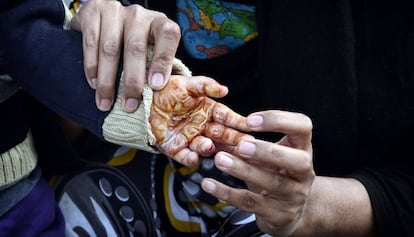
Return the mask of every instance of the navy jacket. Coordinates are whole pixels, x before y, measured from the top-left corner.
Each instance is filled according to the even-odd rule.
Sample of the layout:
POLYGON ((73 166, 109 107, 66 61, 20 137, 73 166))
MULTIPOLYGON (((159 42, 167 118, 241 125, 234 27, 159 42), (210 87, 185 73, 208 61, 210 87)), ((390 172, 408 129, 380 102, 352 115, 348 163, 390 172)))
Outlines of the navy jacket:
MULTIPOLYGON (((0 68, 2 72, 8 74, 21 85, 24 91, 28 91, 33 97, 57 113, 76 122, 86 128, 98 137, 102 137, 101 127, 106 113, 100 112, 94 104, 94 92, 87 84, 83 70, 83 63, 81 35, 79 32, 64 30, 63 25, 65 14, 62 2, 58 0, 54 1, 44 0, 20 1, 5 0, 0 2, 0 68)), ((24 127, 25 122, 16 120, 19 116, 11 115, 18 109, 23 115, 29 107, 23 101, 19 106, 15 106, 10 110, 4 112, 8 121, 2 122, 0 129, 7 132, 0 135, 2 150, 7 150, 6 141, 12 140, 10 135, 16 132, 20 127, 24 127)), ((26 134, 23 130, 21 134, 26 134)))

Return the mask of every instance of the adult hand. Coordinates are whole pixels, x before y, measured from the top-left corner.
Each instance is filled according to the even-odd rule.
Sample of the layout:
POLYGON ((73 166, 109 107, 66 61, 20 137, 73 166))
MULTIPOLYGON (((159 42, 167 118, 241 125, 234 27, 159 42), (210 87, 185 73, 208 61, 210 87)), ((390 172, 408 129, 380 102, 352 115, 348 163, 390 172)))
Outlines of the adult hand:
POLYGON ((150 87, 156 90, 163 88, 169 79, 176 50, 181 36, 179 26, 168 18, 162 13, 146 9, 139 5, 135 4, 124 6, 118 1, 102 0, 89 0, 74 17, 71 22, 71 28, 83 32, 84 69, 89 85, 96 90, 96 103, 98 108, 103 111, 110 110, 114 100, 115 86, 120 58, 123 51, 123 67, 124 73, 122 99, 123 109, 128 112, 134 112, 141 100, 143 85, 147 75, 150 87), (146 73, 148 45, 154 45, 153 57, 147 73, 146 73))
POLYGON ((176 76, 171 76, 170 80, 164 89, 154 92, 150 116, 150 123, 154 134, 156 138, 156 146, 160 151, 184 165, 190 167, 194 166, 198 164, 199 154, 203 156, 211 155, 215 150, 212 139, 230 145, 236 145, 241 139, 249 136, 233 129, 229 125, 235 125, 241 129, 248 130, 246 126, 246 118, 236 113, 224 105, 215 101, 208 97, 220 98, 224 96, 228 93, 228 89, 210 78, 201 76, 194 77, 176 76))
POLYGON ((274 110, 259 112, 249 115, 247 119, 247 125, 254 132, 271 132, 287 134, 281 140, 275 143, 254 139, 245 139, 239 143, 237 147, 220 146, 216 148, 225 150, 215 154, 215 164, 219 169, 246 182, 248 189, 235 189, 208 177, 202 181, 202 188, 207 192, 243 210, 255 213, 258 226, 264 232, 277 236, 289 236, 301 223, 302 219, 315 177, 312 160, 312 146, 311 142, 312 132, 312 124, 310 119, 302 114, 274 110))

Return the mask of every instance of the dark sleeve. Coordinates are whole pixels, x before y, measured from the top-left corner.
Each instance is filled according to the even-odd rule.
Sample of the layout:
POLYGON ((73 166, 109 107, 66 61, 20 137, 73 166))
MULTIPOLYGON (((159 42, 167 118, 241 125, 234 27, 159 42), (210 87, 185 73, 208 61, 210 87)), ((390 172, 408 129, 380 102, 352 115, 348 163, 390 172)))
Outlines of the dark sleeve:
POLYGON ((414 236, 414 167, 410 167, 413 165, 408 165, 404 168, 400 167, 396 168, 391 167, 386 169, 365 169, 357 172, 352 175, 351 176, 359 180, 364 185, 368 192, 373 210, 377 231, 380 236, 414 236))
POLYGON ((23 89, 49 108, 60 115, 76 122, 102 139, 102 124, 106 114, 96 109, 94 91, 90 89, 85 78, 83 67, 82 42, 80 33, 63 29, 65 13, 63 4, 61 0, 34 0, 26 1, 6 0, 0 2, 0 54, 3 70, 21 85, 23 89))

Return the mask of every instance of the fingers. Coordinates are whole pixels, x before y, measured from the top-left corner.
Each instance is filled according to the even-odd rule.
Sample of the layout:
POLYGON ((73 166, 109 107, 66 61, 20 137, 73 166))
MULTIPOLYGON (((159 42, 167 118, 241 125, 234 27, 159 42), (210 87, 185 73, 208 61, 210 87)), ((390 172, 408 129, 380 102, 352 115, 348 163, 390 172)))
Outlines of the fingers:
POLYGON ((88 1, 73 18, 70 25, 71 29, 83 32, 82 33, 83 50, 84 60, 84 67, 85 75, 87 79, 89 85, 94 89, 96 88, 96 84, 98 63, 98 51, 100 31, 100 24, 101 26, 100 17, 100 12, 96 5, 100 1, 88 1), (87 20, 82 21, 83 17, 87 20))
POLYGON ((150 39, 152 39, 154 47, 153 50, 153 54, 151 62, 148 73, 148 79, 150 87, 156 90, 162 89, 166 84, 170 76, 172 70, 173 62, 179 43, 181 36, 179 25, 167 18, 164 14, 158 13, 153 13, 156 15, 153 20, 151 24, 150 31, 150 39))
POLYGON ((174 57, 181 37, 179 26, 162 13, 146 9, 136 4, 132 4, 128 6, 123 6, 117 1, 89 0, 71 22, 71 28, 81 30, 83 34, 84 60, 84 69, 89 85, 96 90, 96 104, 101 111, 108 111, 111 107, 114 100, 115 83, 117 79, 121 51, 124 51, 123 64, 124 75, 122 95, 121 94, 123 109, 128 112, 132 112, 136 110, 141 99, 144 81, 146 80, 147 58, 148 45, 154 45, 154 51, 148 74, 150 86, 154 89, 161 89, 166 85, 171 73, 174 57))
POLYGON ((223 143, 216 142, 214 143, 215 147, 215 151, 217 152, 222 151, 232 154, 238 154, 235 152, 239 151, 236 149, 238 149, 236 145, 230 145, 223 143))
POLYGON ((123 27, 122 16, 122 5, 116 1, 107 1, 107 4, 112 6, 102 10, 102 15, 105 15, 101 19, 101 31, 99 45, 99 51, 98 70, 96 86, 96 102, 99 109, 103 111, 109 111, 114 100, 115 83, 117 76, 119 62, 123 38, 122 31, 123 27))
POLYGON ((247 118, 247 124, 249 128, 253 131, 260 132, 278 132, 283 133, 287 135, 284 139, 280 144, 307 150, 311 149, 312 130, 313 128, 312 122, 309 117, 299 113, 288 112, 284 111, 272 110, 264 111, 251 114, 247 118))
POLYGON ((229 145, 237 145, 240 141, 244 139, 251 138, 251 136, 243 133, 236 130, 215 122, 210 122, 206 124, 205 132, 206 136, 216 142, 223 143, 229 145))
MULTIPOLYGON (((239 153, 243 153, 244 157, 243 159, 225 152, 218 152, 214 160, 217 168, 229 174, 246 182, 248 189, 233 188, 210 178, 203 179, 201 185, 204 191, 211 194, 217 198, 246 211, 255 213, 258 223, 263 230, 266 229, 271 233, 286 233, 286 236, 292 232, 294 226, 298 221, 302 214, 306 203, 309 197, 315 176, 310 160, 310 155, 307 156, 307 152, 301 150, 262 141, 253 140, 254 147, 250 144, 243 144, 238 146, 239 153)), ((232 151, 237 154, 236 150, 232 151)))
POLYGON ((174 146, 170 146, 162 145, 161 151, 171 157, 179 163, 188 167, 193 167, 197 165, 199 161, 199 156, 203 156, 206 157, 212 155, 215 149, 213 142, 209 139, 205 137, 201 136, 196 136, 190 143, 187 148, 184 144, 175 144, 174 146))
POLYGON ((145 78, 147 59, 148 35, 151 27, 144 21, 147 19, 143 19, 146 10, 138 5, 134 4, 127 7, 128 14, 130 17, 125 21, 124 38, 125 46, 124 44, 123 81, 123 89, 121 97, 122 99, 123 109, 128 112, 132 112, 136 110, 141 100, 141 95, 143 90, 143 86, 145 78))
POLYGON ((242 210, 255 214, 258 227, 267 233, 275 233, 275 236, 290 236, 293 231, 295 226, 303 212, 303 208, 305 201, 303 199, 292 202, 292 200, 279 200, 264 193, 256 193, 246 189, 233 188, 215 180, 210 178, 204 178, 201 183, 201 186, 204 191, 213 195, 218 199, 237 207, 242 210))
MULTIPOLYGON (((265 141, 253 139, 243 139, 238 145, 238 155, 250 161, 262 164, 260 168, 264 167, 269 170, 281 170, 292 178, 299 181, 305 180, 314 175, 312 159, 312 154, 306 151, 265 141)), ((254 180, 250 180, 254 183, 254 180)))
POLYGON ((262 206, 266 203, 263 197, 247 190, 243 189, 236 188, 232 188, 217 181, 213 179, 209 178, 204 178, 201 183, 201 186, 204 191, 213 195, 217 198, 225 202, 238 207, 239 208, 246 211, 255 213, 257 215, 261 215, 265 210, 269 210, 269 208, 265 208, 262 206))
POLYGON ((193 151, 204 157, 207 157, 213 154, 215 150, 215 146, 212 141, 212 140, 206 137, 202 136, 196 136, 191 142, 189 145, 189 148, 193 151))
POLYGON ((241 131, 242 131, 248 132, 252 130, 247 126, 247 122, 246 117, 243 116, 235 112, 225 105, 216 102, 212 112, 213 120, 223 125, 237 129, 241 131))
POLYGON ((174 160, 187 167, 195 167, 199 162, 199 157, 197 153, 187 148, 184 148, 179 151, 173 156, 172 157, 174 160))
POLYGON ((127 13, 125 18, 124 41, 124 76, 123 85, 125 89, 122 92, 123 109, 128 112, 132 112, 136 110, 140 101, 144 82, 146 79, 146 75, 149 45, 153 45, 153 51, 148 73, 150 87, 156 90, 164 88, 170 76, 172 68, 173 62, 180 38, 180 31, 178 25, 169 19, 164 14, 154 11, 147 10, 136 4, 132 4, 126 8, 127 13))
POLYGON ((182 149, 177 152, 173 155, 173 159, 182 164, 188 167, 193 167, 198 164, 200 155, 201 157, 207 157, 213 154, 215 150, 215 146, 211 140, 211 139, 207 138, 203 136, 197 136, 190 142, 189 146, 182 149))
POLYGON ((118 70, 119 61, 122 42, 123 22, 123 6, 117 1, 108 1, 96 0, 87 2, 74 17, 71 23, 72 30, 73 29, 82 31, 83 39, 84 67, 85 74, 89 85, 96 90, 96 103, 98 108, 103 111, 108 111, 111 107, 114 99, 115 83, 116 77, 118 70))
POLYGON ((221 98, 227 95, 228 91, 227 87, 220 84, 218 82, 211 78, 203 76, 196 76, 188 77, 178 76, 174 76, 170 79, 181 77, 182 80, 181 80, 184 84, 185 88, 188 90, 191 95, 195 97, 206 96, 217 98, 221 98))
POLYGON ((231 154, 224 152, 219 152, 215 157, 215 164, 217 168, 229 174, 242 180, 248 184, 250 190, 236 190, 212 180, 204 185, 203 189, 220 199, 222 199, 245 210, 254 212, 258 215, 269 216, 266 212, 268 208, 260 206, 264 203, 276 201, 273 205, 284 204, 279 208, 287 210, 289 205, 295 210, 303 204, 310 192, 312 182, 315 176, 311 160, 311 154, 305 151, 263 141, 250 139, 252 140, 243 140, 238 146, 237 150, 232 150, 233 153, 243 157, 243 159, 231 154))

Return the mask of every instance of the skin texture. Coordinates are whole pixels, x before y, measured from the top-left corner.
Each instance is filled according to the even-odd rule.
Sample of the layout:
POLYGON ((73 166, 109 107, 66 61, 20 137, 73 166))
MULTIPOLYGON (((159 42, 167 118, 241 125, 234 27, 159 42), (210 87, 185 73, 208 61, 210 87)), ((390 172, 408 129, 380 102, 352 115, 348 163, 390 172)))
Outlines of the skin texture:
POLYGON ((218 198, 247 211, 255 213, 260 230, 276 236, 373 236, 374 232, 373 216, 368 195, 362 184, 356 180, 352 179, 315 176, 312 159, 312 122, 308 117, 302 114, 275 110, 255 112, 247 117, 247 125, 250 130, 258 132, 274 132, 286 134, 282 139, 275 143, 252 138, 244 139, 235 146, 219 145, 216 149, 223 150, 215 155, 215 164, 219 169, 245 181, 248 187, 247 189, 235 189, 210 178, 205 178, 202 182, 202 189, 218 198))
POLYGON ((240 128, 248 130, 245 122, 246 118, 236 113, 224 105, 215 101, 208 97, 220 98, 226 95, 228 91, 226 87, 219 84, 211 78, 199 76, 195 77, 172 76, 165 88, 159 91, 154 92, 150 118, 150 123, 152 127, 152 131, 156 138, 156 146, 161 152, 183 164, 190 167, 197 165, 199 160, 199 155, 204 156, 210 155, 216 150, 213 141, 224 143, 231 145, 236 145, 240 140, 249 136, 232 128, 240 128), (233 127, 225 126, 232 123, 233 127))
POLYGON ((146 9, 139 5, 122 6, 119 1, 98 0, 89 0, 71 20, 71 29, 81 31, 83 35, 84 69, 89 85, 96 90, 96 104, 101 111, 109 111, 114 101, 114 87, 117 77, 121 52, 123 52, 123 66, 124 74, 122 98, 124 111, 134 112, 140 103, 144 81, 148 78, 150 87, 155 90, 162 89, 168 81, 172 68, 174 56, 181 36, 179 26, 162 13, 146 9), (146 67, 147 45, 154 45, 153 59, 147 71, 146 67))

